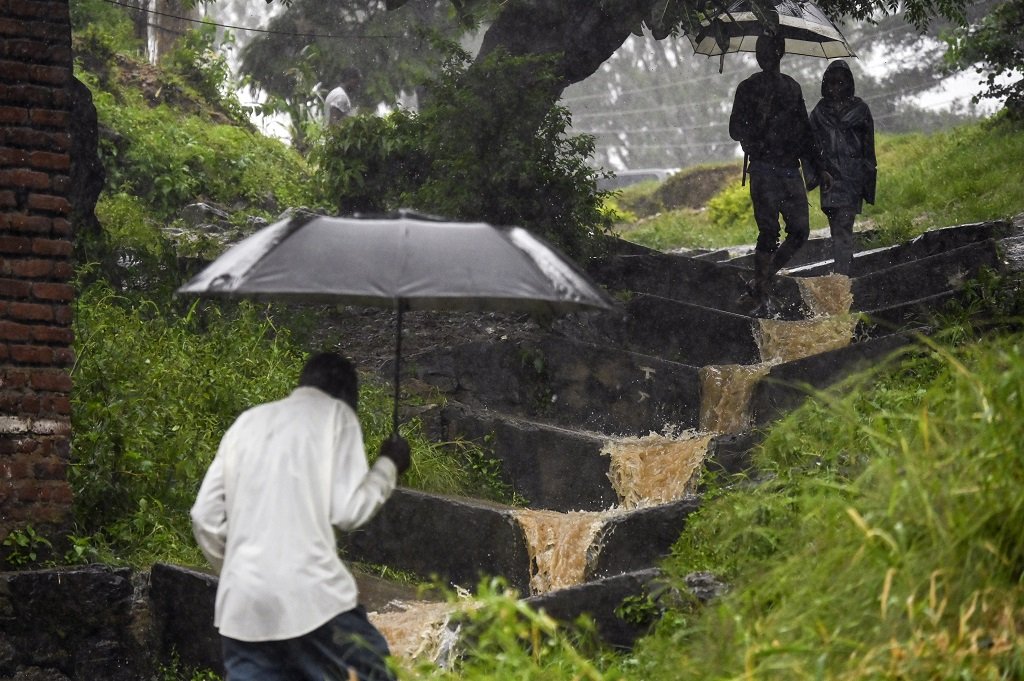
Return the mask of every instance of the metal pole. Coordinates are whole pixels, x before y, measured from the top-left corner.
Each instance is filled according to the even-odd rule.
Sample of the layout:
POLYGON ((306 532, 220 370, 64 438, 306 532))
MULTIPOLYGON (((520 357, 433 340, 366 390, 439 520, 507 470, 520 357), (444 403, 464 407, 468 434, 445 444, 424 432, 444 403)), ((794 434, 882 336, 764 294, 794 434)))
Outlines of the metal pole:
POLYGON ((396 351, 394 373, 394 393, 393 416, 393 437, 398 437, 399 431, 399 418, 398 414, 400 395, 400 375, 401 351, 402 329, 402 318, 404 306, 403 301, 398 301, 396 308, 397 312, 396 327, 396 351))

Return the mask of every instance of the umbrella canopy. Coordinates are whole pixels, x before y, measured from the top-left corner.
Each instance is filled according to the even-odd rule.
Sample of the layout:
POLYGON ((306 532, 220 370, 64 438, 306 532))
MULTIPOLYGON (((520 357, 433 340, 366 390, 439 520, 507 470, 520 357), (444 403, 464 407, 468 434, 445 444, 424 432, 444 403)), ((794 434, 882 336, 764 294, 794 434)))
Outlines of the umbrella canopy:
POLYGON ((714 56, 737 52, 755 52, 757 37, 767 30, 776 32, 784 37, 786 53, 831 59, 843 57, 855 56, 844 36, 823 11, 811 2, 796 0, 779 0, 774 3, 774 10, 767 16, 758 12, 749 0, 732 0, 722 12, 701 22, 697 30, 686 33, 696 54, 714 56))
POLYGON ((497 228, 487 224, 453 222, 405 211, 381 218, 340 218, 301 213, 266 227, 233 246, 176 292, 209 297, 233 297, 282 302, 328 303, 393 307, 397 312, 394 422, 396 430, 402 311, 415 309, 520 311, 547 314, 614 307, 612 300, 570 261, 545 242, 519 227, 497 228))

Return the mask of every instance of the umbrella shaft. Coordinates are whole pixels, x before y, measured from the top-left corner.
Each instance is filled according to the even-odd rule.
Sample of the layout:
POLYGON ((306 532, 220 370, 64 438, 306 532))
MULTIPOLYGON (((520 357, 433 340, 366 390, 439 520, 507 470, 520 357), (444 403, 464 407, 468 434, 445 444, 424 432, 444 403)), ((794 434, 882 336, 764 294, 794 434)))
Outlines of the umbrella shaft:
POLYGON ((396 331, 396 351, 394 371, 394 393, 393 416, 393 434, 397 437, 399 430, 399 418, 398 414, 400 394, 401 349, 403 306, 400 302, 397 306, 396 331))

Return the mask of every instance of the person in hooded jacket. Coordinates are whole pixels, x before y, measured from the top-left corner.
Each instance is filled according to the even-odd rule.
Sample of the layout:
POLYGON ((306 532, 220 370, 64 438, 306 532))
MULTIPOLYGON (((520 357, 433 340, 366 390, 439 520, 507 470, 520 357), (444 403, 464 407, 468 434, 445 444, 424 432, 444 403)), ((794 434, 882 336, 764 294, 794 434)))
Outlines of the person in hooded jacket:
POLYGON ((877 177, 873 119, 868 105, 855 95, 855 83, 850 67, 844 60, 838 60, 829 64, 823 75, 821 87, 822 98, 810 113, 810 125, 818 145, 822 150, 826 165, 833 181, 829 187, 822 186, 820 194, 821 209, 828 218, 833 245, 834 272, 848 276, 851 270, 854 250, 853 226, 856 215, 862 211, 863 201, 874 204, 877 177))

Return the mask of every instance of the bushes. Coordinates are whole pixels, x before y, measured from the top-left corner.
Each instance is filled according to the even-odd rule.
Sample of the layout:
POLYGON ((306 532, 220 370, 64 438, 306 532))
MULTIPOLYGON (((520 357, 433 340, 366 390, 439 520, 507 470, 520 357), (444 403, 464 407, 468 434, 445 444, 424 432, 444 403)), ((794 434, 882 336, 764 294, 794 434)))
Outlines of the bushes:
POLYGON ((549 112, 540 128, 529 135, 517 135, 513 123, 507 130, 499 127, 509 112, 547 104, 542 100, 534 100, 512 85, 508 74, 522 68, 524 58, 491 61, 473 68, 485 69, 487 83, 497 91, 484 98, 463 85, 467 77, 465 54, 449 60, 441 78, 433 84, 431 102, 418 114, 400 111, 384 119, 353 117, 327 132, 311 154, 321 172, 323 198, 341 213, 386 211, 404 207, 462 220, 478 220, 500 225, 518 224, 539 234, 572 255, 579 255, 594 245, 594 237, 605 232, 611 223, 602 210, 602 193, 596 189, 597 173, 586 162, 593 151, 593 138, 564 134, 569 122, 567 110, 557 107, 549 112))

